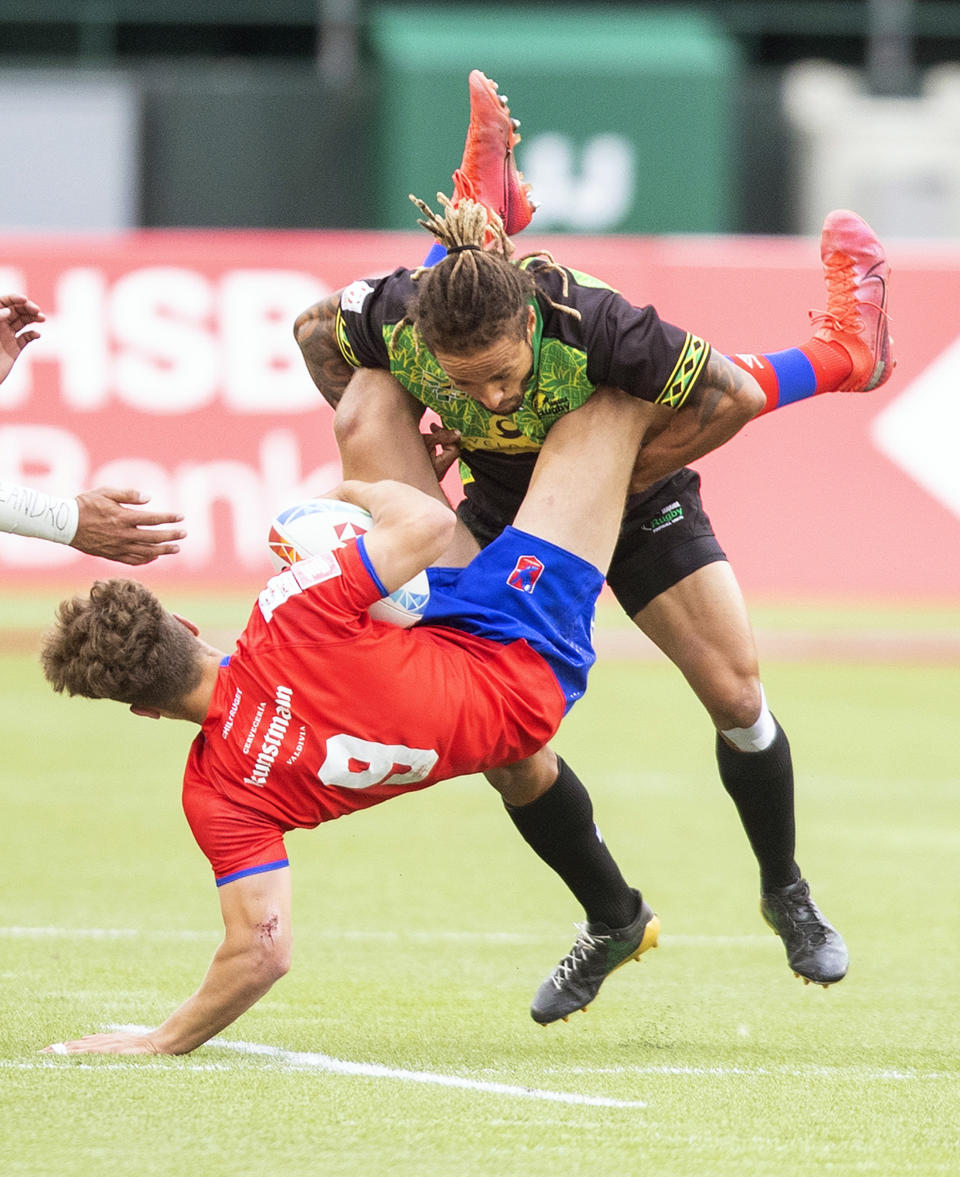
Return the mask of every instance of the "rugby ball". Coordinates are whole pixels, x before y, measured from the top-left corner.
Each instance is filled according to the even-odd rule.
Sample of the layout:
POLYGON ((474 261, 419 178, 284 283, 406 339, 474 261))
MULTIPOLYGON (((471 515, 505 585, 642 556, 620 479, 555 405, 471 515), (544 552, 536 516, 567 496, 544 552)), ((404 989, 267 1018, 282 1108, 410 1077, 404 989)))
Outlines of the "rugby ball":
MULTIPOLYGON (((365 510, 353 504, 333 499, 320 498, 303 501, 282 511, 274 518, 270 528, 268 543, 271 559, 278 571, 296 562, 343 547, 350 540, 365 533, 372 524, 372 516, 365 510)), ((421 619, 429 598, 429 582, 425 571, 421 571, 394 592, 374 603, 368 610, 373 618, 407 629, 421 619)))

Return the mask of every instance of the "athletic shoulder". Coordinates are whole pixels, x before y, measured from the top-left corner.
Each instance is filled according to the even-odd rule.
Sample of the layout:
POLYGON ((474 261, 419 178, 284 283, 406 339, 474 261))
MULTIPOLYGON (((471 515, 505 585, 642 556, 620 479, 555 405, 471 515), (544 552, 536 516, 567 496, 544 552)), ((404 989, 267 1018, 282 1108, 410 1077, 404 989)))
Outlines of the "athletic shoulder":
POLYGON ((336 320, 337 341, 344 358, 355 367, 388 367, 388 359, 386 338, 392 329, 405 315, 414 291, 412 271, 402 266, 390 273, 376 278, 363 278, 355 280, 342 290, 336 320))

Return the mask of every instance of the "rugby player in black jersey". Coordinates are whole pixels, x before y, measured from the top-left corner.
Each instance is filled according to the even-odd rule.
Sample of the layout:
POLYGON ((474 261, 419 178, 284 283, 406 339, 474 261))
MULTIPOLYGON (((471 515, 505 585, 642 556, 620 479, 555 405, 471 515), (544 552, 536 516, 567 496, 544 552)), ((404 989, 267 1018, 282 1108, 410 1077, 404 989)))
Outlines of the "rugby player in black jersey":
MULTIPOLYGON (((509 523, 523 497, 540 446, 552 423, 584 402, 598 386, 613 385, 662 407, 658 433, 649 431, 637 459, 620 540, 606 579, 625 612, 682 671, 714 723, 719 776, 734 803, 760 867, 761 913, 781 938, 795 974, 825 987, 845 977, 849 959, 843 939, 817 909, 796 860, 793 765, 787 736, 767 706, 746 604, 700 500, 700 478, 687 464, 727 441, 751 418, 776 407, 827 391, 868 391, 884 382, 893 368, 886 312, 889 267, 875 234, 857 215, 841 210, 827 217, 820 245, 827 283, 827 307, 805 345, 774 354, 724 357, 693 334, 661 320, 652 306, 636 308, 599 280, 540 256, 513 262, 508 234, 524 228, 534 210, 513 158, 517 128, 494 85, 476 70, 471 76, 471 121, 463 163, 454 177, 454 197, 439 214, 417 202, 438 245, 420 270, 399 269, 383 278, 359 280, 300 314, 294 329, 311 377, 336 411, 335 428, 346 472, 360 478, 399 477, 439 496, 438 476, 452 453, 459 454, 465 494, 458 513, 482 545, 509 523), (435 410, 444 428, 426 439, 443 451, 436 462, 418 434, 424 408, 435 410)), ((531 1014, 546 1023, 587 1005, 603 981, 610 942, 630 934, 635 898, 588 883, 598 849, 589 797, 572 769, 547 748, 529 760, 487 775, 496 788, 527 779, 532 802, 507 807, 514 822, 531 847, 565 879, 587 908, 588 921, 573 947, 536 994, 531 1014)))

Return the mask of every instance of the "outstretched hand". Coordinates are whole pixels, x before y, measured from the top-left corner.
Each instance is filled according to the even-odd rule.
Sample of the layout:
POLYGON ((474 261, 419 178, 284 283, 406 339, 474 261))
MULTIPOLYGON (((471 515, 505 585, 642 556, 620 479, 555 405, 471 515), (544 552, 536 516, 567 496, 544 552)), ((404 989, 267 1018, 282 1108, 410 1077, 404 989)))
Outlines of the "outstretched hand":
POLYGON ((76 534, 69 545, 82 552, 132 565, 142 565, 156 560, 159 556, 177 553, 180 549, 178 541, 186 535, 185 529, 166 526, 183 521, 180 514, 135 510, 125 504, 144 504, 150 499, 136 490, 102 487, 78 494, 79 520, 76 534))
POLYGON ((38 306, 24 296, 16 294, 0 295, 0 383, 6 378, 23 348, 40 336, 36 330, 23 330, 31 324, 45 321, 45 316, 38 306))
POLYGON ((78 1040, 50 1045, 44 1048, 41 1053, 62 1055, 86 1053, 109 1054, 160 1054, 159 1050, 147 1035, 128 1032, 113 1032, 88 1035, 78 1040))

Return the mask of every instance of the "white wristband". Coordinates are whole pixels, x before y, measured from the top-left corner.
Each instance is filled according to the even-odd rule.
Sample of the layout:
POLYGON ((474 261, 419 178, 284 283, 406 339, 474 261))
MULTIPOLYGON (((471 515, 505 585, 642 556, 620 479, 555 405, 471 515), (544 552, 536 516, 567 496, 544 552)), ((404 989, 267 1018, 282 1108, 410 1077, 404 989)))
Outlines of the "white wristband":
POLYGON ((44 539, 68 545, 75 537, 79 521, 79 506, 76 498, 57 498, 37 490, 0 480, 0 532, 4 532, 44 539))

